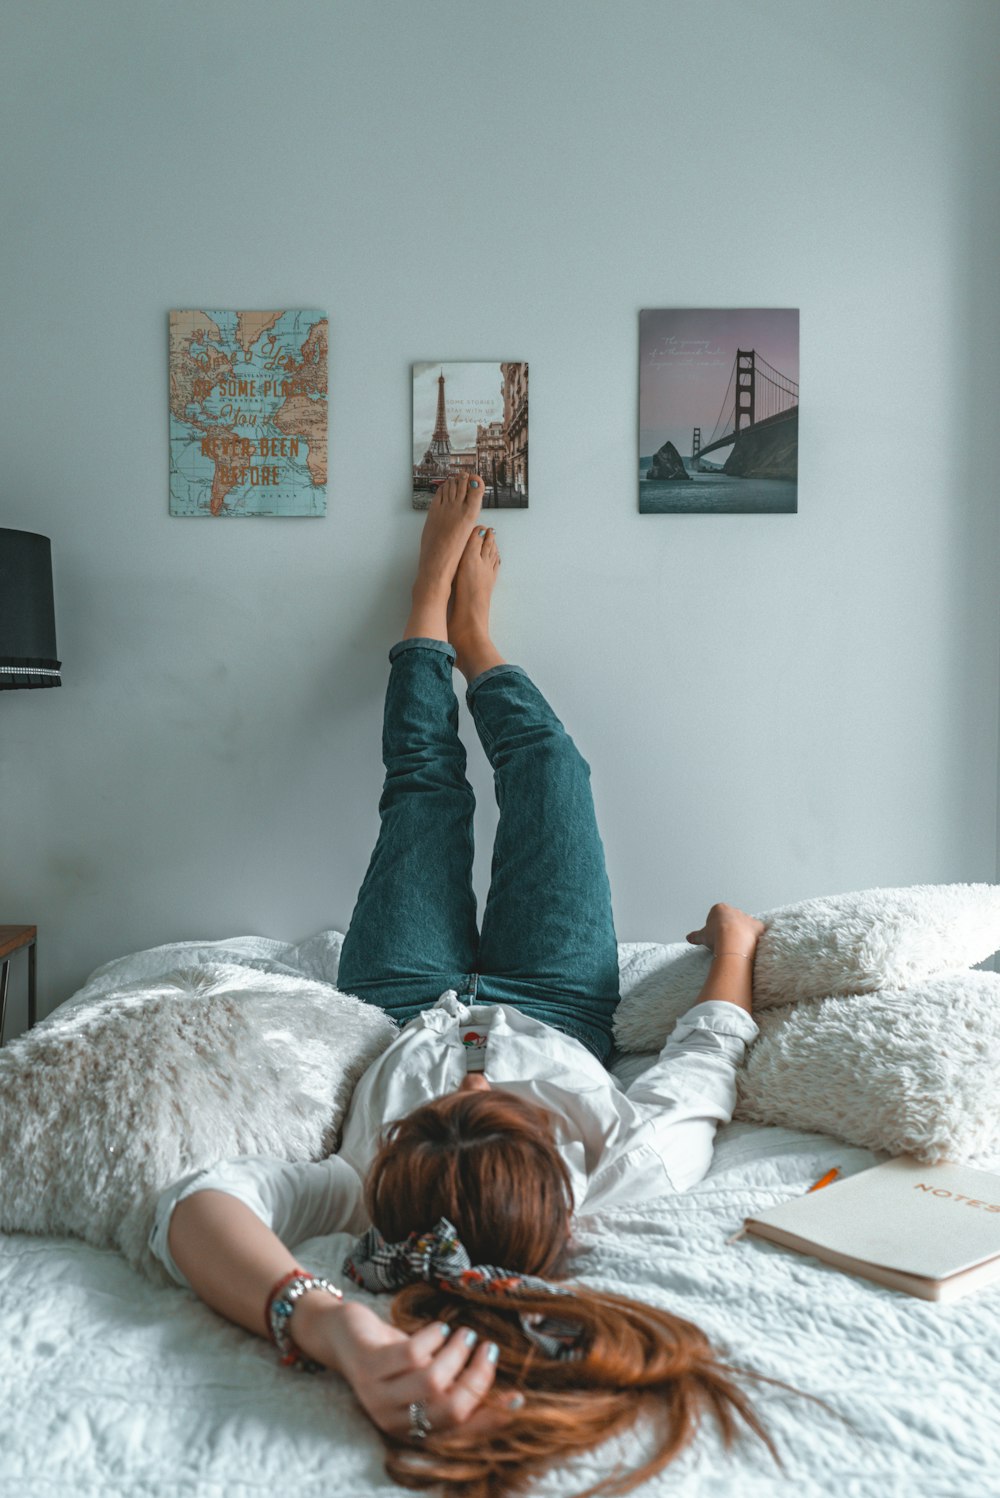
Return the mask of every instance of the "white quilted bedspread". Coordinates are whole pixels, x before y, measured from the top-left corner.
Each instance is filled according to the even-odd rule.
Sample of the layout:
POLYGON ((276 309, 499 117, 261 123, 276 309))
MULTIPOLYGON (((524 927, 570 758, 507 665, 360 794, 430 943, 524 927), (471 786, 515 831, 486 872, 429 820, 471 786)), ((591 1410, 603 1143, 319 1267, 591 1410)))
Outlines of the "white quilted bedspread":
MULTIPOLYGON (((576 1276, 587 1284, 649 1299, 701 1325, 728 1359, 822 1397, 851 1422, 849 1426, 796 1394, 746 1383, 786 1465, 783 1477, 765 1448, 748 1430, 728 1454, 709 1415, 691 1448, 637 1494, 689 1498, 749 1498, 772 1493, 828 1494, 843 1498, 982 1498, 1000 1494, 1000 1284, 946 1306, 928 1303, 840 1273, 812 1259, 748 1238, 725 1244, 748 1213, 802 1192, 834 1163, 850 1174, 886 1158, 824 1136, 746 1123, 720 1128, 710 1174, 691 1191, 576 1221, 576 1276)), ((382 1498, 405 1492, 384 1476, 380 1442, 346 1386, 333 1375, 305 1376, 280 1369, 268 1344, 223 1321, 185 1290, 154 1288, 116 1253, 69 1240, 0 1235, 0 1496, 50 1498, 382 1498)), ((249 938, 236 941, 234 959, 334 980, 339 937, 328 932, 297 950, 249 938)), ((639 1431, 546 1477, 532 1490, 540 1498, 571 1498, 622 1463, 633 1467, 644 1445, 639 1431)), ((160 949, 109 965, 78 998, 178 961, 219 960, 220 943, 160 949)), ((330 1276, 385 1315, 387 1299, 367 1297, 339 1275, 349 1238, 339 1235, 300 1247, 299 1261, 330 1276)), ((641 977, 652 947, 623 948, 623 980, 641 977)), ((615 1073, 629 1080, 640 1058, 623 1058, 615 1073)))
MULTIPOLYGON (((761 1384, 755 1397, 787 1468, 783 1479, 762 1444, 748 1432, 727 1455, 708 1416, 692 1448, 638 1493, 700 1498, 792 1492, 859 1498, 928 1494, 975 1498, 1000 1492, 1000 1286, 942 1307, 837 1273, 811 1260, 750 1239, 724 1244, 746 1213, 802 1191, 835 1162, 849 1174, 881 1158, 819 1135, 734 1123, 720 1130, 711 1174, 690 1192, 577 1222, 579 1278, 596 1286, 646 1297, 700 1324, 730 1359, 825 1398, 854 1424, 852 1430, 808 1401, 761 1384)), ((280 1370, 268 1345, 223 1321, 184 1290, 153 1288, 116 1254, 73 1241, 0 1236, 0 1431, 0 1492, 30 1498, 167 1498, 297 1494, 301 1498, 378 1498, 403 1492, 383 1475, 378 1440, 347 1389, 331 1374, 312 1378, 280 1370)), ((574 1495, 640 1450, 641 1432, 543 1480, 538 1498, 574 1495)), ((347 1237, 313 1240, 299 1255, 306 1265, 338 1277, 347 1237)))

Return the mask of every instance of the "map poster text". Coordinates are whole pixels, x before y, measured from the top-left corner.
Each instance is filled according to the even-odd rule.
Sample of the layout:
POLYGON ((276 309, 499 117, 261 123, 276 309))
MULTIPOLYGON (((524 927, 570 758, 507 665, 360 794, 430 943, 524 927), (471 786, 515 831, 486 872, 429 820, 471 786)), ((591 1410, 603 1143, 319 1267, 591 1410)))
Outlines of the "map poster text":
POLYGON ((258 312, 183 310, 169 312, 170 514, 182 516, 320 516, 325 514, 327 470, 328 319, 324 311, 300 310, 258 312))

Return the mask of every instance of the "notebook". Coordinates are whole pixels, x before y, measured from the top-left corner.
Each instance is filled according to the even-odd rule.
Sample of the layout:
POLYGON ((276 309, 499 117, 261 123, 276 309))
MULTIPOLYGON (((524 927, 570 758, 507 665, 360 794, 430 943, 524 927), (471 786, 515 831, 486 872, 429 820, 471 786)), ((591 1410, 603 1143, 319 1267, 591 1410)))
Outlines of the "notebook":
POLYGON ((1000 1174, 946 1161, 929 1166, 906 1154, 746 1218, 745 1232, 815 1257, 839 1269, 927 1300, 951 1301, 1000 1280, 1000 1174))

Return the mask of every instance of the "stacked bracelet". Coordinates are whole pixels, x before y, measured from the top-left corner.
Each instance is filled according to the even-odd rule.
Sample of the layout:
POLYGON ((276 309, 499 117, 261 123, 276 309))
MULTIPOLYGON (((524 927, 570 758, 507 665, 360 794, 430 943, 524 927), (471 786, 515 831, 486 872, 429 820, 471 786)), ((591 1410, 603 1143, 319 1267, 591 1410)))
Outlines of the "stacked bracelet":
POLYGON ((313 1276, 299 1268, 295 1268, 281 1279, 271 1291, 266 1304, 265 1317, 271 1339, 279 1354, 281 1364, 312 1373, 321 1371, 324 1365, 306 1356, 291 1338, 287 1328, 297 1300, 308 1291, 321 1288, 339 1300, 343 1299, 342 1292, 326 1279, 313 1276))

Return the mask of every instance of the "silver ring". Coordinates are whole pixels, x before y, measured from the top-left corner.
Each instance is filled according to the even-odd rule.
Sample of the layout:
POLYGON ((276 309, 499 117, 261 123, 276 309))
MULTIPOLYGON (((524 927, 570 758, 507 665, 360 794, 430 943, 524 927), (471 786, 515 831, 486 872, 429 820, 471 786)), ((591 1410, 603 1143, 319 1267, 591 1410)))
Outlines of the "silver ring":
POLYGON ((423 1440, 433 1427, 427 1415, 425 1405, 421 1402, 411 1402, 409 1406, 410 1425, 408 1434, 412 1440, 423 1440))

